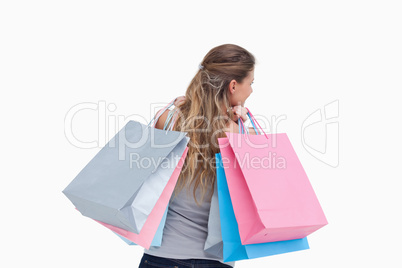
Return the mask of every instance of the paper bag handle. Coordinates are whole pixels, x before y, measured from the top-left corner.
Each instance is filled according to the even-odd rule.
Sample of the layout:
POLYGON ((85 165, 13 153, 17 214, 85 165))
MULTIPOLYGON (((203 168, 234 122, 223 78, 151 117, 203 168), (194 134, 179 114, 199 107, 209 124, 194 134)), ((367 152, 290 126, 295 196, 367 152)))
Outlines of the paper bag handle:
MULTIPOLYGON (((262 128, 253 115, 248 108, 246 108, 248 112, 247 113, 247 114, 254 129, 257 135, 260 135, 260 133, 257 128, 256 125, 256 123, 259 127, 261 131, 266 137, 268 140, 268 137, 266 133, 264 132, 262 128)), ((240 131, 243 135, 244 134, 244 130, 246 130, 248 135, 248 132, 246 128, 245 129, 243 121, 240 117, 238 120, 239 124, 239 133, 240 131)))

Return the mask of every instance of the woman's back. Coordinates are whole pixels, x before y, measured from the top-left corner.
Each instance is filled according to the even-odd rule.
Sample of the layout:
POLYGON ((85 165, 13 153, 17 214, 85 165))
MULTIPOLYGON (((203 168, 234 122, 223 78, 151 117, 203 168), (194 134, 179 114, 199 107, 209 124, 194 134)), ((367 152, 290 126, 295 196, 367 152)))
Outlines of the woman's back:
MULTIPOLYGON (((203 202, 198 206, 195 201, 193 194, 193 187, 190 188, 184 187, 176 196, 172 195, 169 205, 165 226, 163 232, 162 243, 160 247, 150 247, 149 250, 145 249, 144 253, 155 256, 167 258, 184 259, 204 259, 215 260, 223 262, 223 260, 204 251, 204 247, 208 232, 208 227, 209 213, 211 202, 209 198, 204 198, 203 202)), ((160 117, 156 124, 155 128, 163 129, 166 120, 170 111, 166 110, 160 117)), ((223 131, 239 133, 238 125, 234 121, 230 120, 223 131)), ((196 188, 196 196, 197 200, 201 200, 201 187, 196 188)), ((212 189, 212 185, 207 185, 207 191, 205 195, 207 197, 212 189)), ((234 266, 235 262, 230 262, 226 265, 234 266)), ((255 135, 253 128, 248 130, 255 135)), ((198 177, 190 181, 195 181, 198 177)))
MULTIPOLYGON (((199 65, 199 69, 191 81, 183 98, 176 98, 174 112, 168 117, 169 111, 162 112, 158 118, 155 127, 163 130, 167 118, 172 119, 171 130, 186 132, 190 139, 188 151, 183 168, 178 179, 175 190, 178 191, 178 195, 172 197, 169 207, 160 247, 152 247, 146 251, 140 264, 141 268, 154 261, 150 258, 155 257, 158 264, 171 264, 184 263, 183 259, 193 259, 185 262, 200 265, 196 267, 221 267, 234 266, 234 262, 227 265, 219 264, 222 260, 204 251, 204 247, 208 234, 208 227, 209 213, 211 202, 209 196, 216 181, 215 156, 219 151, 218 138, 226 136, 224 132, 232 132, 239 133, 239 126, 235 122, 241 123, 240 116, 243 121, 247 121, 247 110, 243 105, 253 91, 251 86, 254 79, 254 56, 246 50, 236 45, 226 44, 214 48, 209 51, 199 65), (192 194, 196 184, 195 198, 192 194), (198 206, 196 200, 202 203, 198 206), (195 259, 201 259, 198 263, 195 259), (187 187, 188 183, 192 187, 187 187)), ((252 129, 249 134, 256 134, 252 129)))
MULTIPOLYGON (((204 251, 204 246, 208 233, 208 224, 210 205, 210 199, 206 197, 199 207, 195 202, 192 192, 192 189, 189 195, 186 188, 182 189, 175 198, 173 194, 169 204, 165 227, 164 227, 161 247, 152 247, 148 250, 144 250, 145 253, 156 256, 168 258, 185 259, 214 259, 222 262, 222 260, 204 251)), ((196 193, 197 200, 200 200, 201 194, 200 188, 197 188, 196 193)), ((229 265, 234 266, 234 263, 225 263, 229 265)), ((209 185, 208 192, 212 190, 209 185)))

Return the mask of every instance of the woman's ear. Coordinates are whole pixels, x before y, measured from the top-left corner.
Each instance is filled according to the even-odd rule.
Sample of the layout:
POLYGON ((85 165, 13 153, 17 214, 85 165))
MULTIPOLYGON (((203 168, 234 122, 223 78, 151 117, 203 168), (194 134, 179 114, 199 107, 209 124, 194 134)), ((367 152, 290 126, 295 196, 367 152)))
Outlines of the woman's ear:
POLYGON ((230 81, 229 86, 229 91, 232 95, 233 94, 235 90, 235 86, 237 82, 236 83, 236 79, 235 81, 234 79, 230 81))

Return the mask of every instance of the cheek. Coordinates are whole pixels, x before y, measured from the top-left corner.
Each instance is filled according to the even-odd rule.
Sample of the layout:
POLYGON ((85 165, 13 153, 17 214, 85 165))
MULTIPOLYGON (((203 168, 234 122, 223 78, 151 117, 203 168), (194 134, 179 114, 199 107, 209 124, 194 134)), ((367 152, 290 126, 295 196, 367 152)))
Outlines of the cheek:
POLYGON ((251 94, 252 90, 251 87, 244 87, 243 90, 243 95, 242 93, 243 97, 247 97, 251 94))

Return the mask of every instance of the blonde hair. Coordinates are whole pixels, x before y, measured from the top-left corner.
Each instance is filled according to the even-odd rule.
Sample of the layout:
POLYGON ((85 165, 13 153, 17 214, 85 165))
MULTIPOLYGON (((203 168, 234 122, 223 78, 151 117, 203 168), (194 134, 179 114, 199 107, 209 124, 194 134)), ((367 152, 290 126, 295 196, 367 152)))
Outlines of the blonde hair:
MULTIPOLYGON (((229 97, 229 82, 234 79, 239 83, 254 69, 255 59, 253 55, 242 47, 232 44, 224 44, 211 49, 205 56, 200 64, 200 68, 190 83, 185 94, 185 102, 172 110, 178 114, 173 130, 187 132, 190 139, 188 145, 189 149, 180 175, 175 190, 174 198, 185 186, 189 188, 194 183, 193 195, 195 200, 198 205, 200 204, 196 197, 196 191, 197 187, 201 187, 201 203, 205 199, 208 187, 214 184, 216 179, 215 154, 220 152, 217 139, 221 137, 226 137, 224 130, 233 114, 231 108, 226 116, 222 116, 222 106, 225 113, 230 106, 229 97)), ((213 186, 208 197, 210 199, 213 193, 213 186)))

